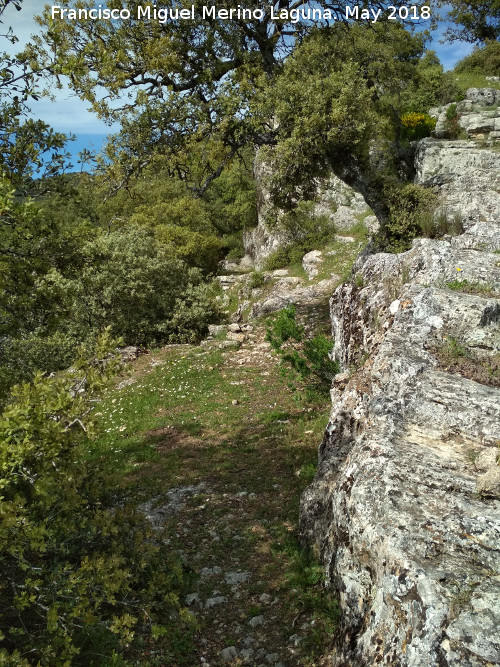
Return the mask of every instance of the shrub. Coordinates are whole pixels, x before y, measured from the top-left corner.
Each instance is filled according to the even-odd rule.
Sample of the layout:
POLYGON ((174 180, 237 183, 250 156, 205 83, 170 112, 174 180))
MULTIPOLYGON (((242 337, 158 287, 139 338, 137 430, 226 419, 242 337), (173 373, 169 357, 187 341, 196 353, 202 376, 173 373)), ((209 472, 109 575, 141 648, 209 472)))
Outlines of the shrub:
POLYGON ((85 265, 80 275, 72 279, 66 279, 55 271, 48 274, 39 287, 59 300, 66 310, 66 327, 84 337, 109 325, 114 335, 123 337, 125 344, 148 345, 176 340, 196 340, 204 334, 209 322, 218 312, 212 290, 202 286, 202 274, 197 268, 190 268, 169 249, 157 243, 152 232, 142 228, 132 226, 101 236, 84 247, 82 251, 86 259, 85 265))
POLYGON ((43 377, 39 372, 31 384, 17 385, 0 418, 0 476, 2 521, 0 525, 0 664, 60 667, 72 664, 102 664, 112 656, 133 657, 139 641, 143 637, 152 646, 159 640, 165 662, 176 664, 167 642, 161 638, 181 625, 189 631, 190 618, 178 603, 178 594, 183 584, 182 566, 171 558, 145 518, 110 489, 109 483, 97 466, 85 463, 85 452, 92 438, 91 409, 96 396, 116 369, 117 363, 111 352, 116 344, 107 334, 99 338, 95 348, 75 361, 73 372, 54 377, 43 377))
POLYGON ((388 252, 403 252, 409 249, 414 238, 422 236, 423 228, 432 224, 433 216, 437 203, 437 197, 433 190, 414 184, 407 184, 388 193, 389 218, 382 226, 375 238, 376 243, 384 250, 388 252))
POLYGON ((307 340, 305 329, 296 322, 296 308, 292 306, 279 312, 277 316, 267 330, 266 339, 270 343, 273 350, 280 356, 282 371, 291 381, 291 386, 295 389, 300 388, 305 390, 307 397, 312 398, 318 394, 323 395, 329 393, 332 381, 339 370, 338 362, 331 360, 329 356, 333 342, 321 334, 307 340))
POLYGON ((458 62, 455 67, 454 72, 458 74, 476 73, 493 76, 500 76, 500 42, 494 40, 490 40, 482 47, 476 47, 472 53, 458 62))
POLYGON ((450 139, 457 139, 459 136, 462 130, 459 124, 460 115, 458 111, 456 103, 449 105, 446 111, 446 116, 445 127, 447 135, 450 139))
POLYGON ((37 371, 41 369, 48 372, 57 371, 69 367, 76 353, 77 345, 75 339, 61 332, 57 332, 48 336, 40 335, 35 332, 26 335, 21 338, 7 337, 2 340, 0 346, 0 403, 10 387, 17 383, 30 381, 37 371))
POLYGON ((249 287, 252 289, 261 287, 265 282, 265 278, 262 272, 258 271, 253 271, 250 276, 249 287))
POLYGON ((312 250, 320 248, 326 244, 333 236, 335 232, 335 228, 328 215, 315 213, 314 208, 315 204, 311 201, 300 201, 296 208, 290 211, 280 213, 278 222, 270 219, 268 223, 270 227, 274 226, 283 231, 287 243, 267 257, 265 264, 265 270, 275 270, 294 264, 300 263, 304 254, 312 250))
POLYGON ((401 139, 409 141, 414 141, 419 140, 430 135, 434 129, 437 121, 427 114, 423 113, 410 112, 402 116, 401 121, 402 126, 401 139))

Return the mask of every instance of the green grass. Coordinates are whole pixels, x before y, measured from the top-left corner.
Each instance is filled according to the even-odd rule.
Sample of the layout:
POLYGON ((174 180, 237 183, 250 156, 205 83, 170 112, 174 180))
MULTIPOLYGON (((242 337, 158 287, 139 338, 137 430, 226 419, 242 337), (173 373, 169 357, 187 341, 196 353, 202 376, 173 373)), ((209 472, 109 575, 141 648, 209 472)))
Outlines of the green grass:
POLYGON ((445 286, 449 289, 469 294, 486 295, 494 294, 494 290, 492 286, 487 284, 474 281, 470 281, 466 279, 455 279, 452 281, 446 282, 445 286))
MULTIPOLYGON (((196 571, 204 564, 220 564, 225 569, 234 569, 233 560, 238 559, 239 569, 254 571, 247 595, 233 605, 231 591, 218 582, 217 586, 230 600, 228 609, 216 608, 213 614, 229 628, 223 636, 213 638, 211 615, 199 617, 198 639, 208 636, 213 644, 211 662, 222 647, 241 640, 230 627, 235 615, 243 613, 245 623, 263 607, 257 597, 265 592, 280 599, 272 608, 274 619, 266 641, 273 647, 296 632, 294 618, 309 623, 309 629, 299 632, 305 637, 297 651, 295 665, 314 665, 314 657, 329 649, 337 616, 337 600, 323 585, 322 568, 298 546, 296 526, 300 493, 313 479, 316 468, 317 451, 328 417, 329 400, 303 406, 281 381, 277 365, 270 361, 264 365, 236 364, 233 353, 192 346, 172 346, 141 357, 95 408, 99 438, 87 454, 89 458, 99 458, 116 481, 137 504, 155 497, 161 499, 170 488, 207 483, 208 492, 188 498, 181 516, 169 518, 166 527, 172 550, 182 552, 184 561, 196 571), (229 534, 224 527, 228 512, 234 513, 229 534), (212 541, 210 530, 218 533, 220 541, 212 541), (230 533, 238 533, 240 541, 235 542, 230 533), (237 498, 243 490, 246 494, 244 501, 237 498)), ((195 652, 201 650, 197 643, 190 649, 186 642, 186 665, 193 664, 195 652)), ((208 598, 216 584, 200 581, 194 583, 208 598)), ((174 640, 180 645, 182 636, 174 640)))
POLYGON ((459 89, 464 92, 470 88, 489 88, 500 89, 500 82, 487 80, 486 75, 478 73, 463 73, 459 74, 455 74, 454 78, 459 89))

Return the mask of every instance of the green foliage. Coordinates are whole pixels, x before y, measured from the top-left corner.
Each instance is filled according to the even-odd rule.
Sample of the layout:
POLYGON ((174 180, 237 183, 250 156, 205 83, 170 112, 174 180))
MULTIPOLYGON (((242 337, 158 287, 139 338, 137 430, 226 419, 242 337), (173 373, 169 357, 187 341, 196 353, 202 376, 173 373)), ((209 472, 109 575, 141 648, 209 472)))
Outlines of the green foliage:
POLYGON ((447 135, 450 139, 457 139, 461 132, 461 128, 458 121, 459 121, 460 115, 457 108, 457 105, 454 103, 449 106, 446 111, 446 115, 445 128, 447 135))
POLYGON ((262 272, 258 271, 253 271, 250 276, 249 287, 252 289, 261 287, 265 282, 265 278, 262 272))
POLYGON ((2 523, 0 529, 0 621, 2 644, 0 659, 1 664, 62 666, 72 664, 89 665, 111 655, 134 656, 138 631, 165 646, 164 659, 173 659, 166 637, 169 627, 192 626, 189 616, 179 605, 177 594, 183 584, 182 568, 169 557, 144 517, 113 493, 97 467, 84 464, 84 452, 93 436, 90 415, 97 394, 116 370, 117 363, 112 354, 115 344, 106 333, 93 348, 78 358, 72 371, 57 377, 35 376, 33 383, 16 386, 0 418, 0 478, 2 523))
POLYGON ((50 298, 58 300, 66 314, 66 325, 69 330, 84 336, 109 325, 114 334, 122 336, 126 343, 144 345, 159 342, 199 339, 206 330, 209 321, 217 316, 217 310, 211 288, 202 282, 200 270, 190 268, 167 247, 157 244, 152 233, 140 227, 130 226, 101 236, 85 245, 81 251, 86 261, 79 276, 68 279, 56 271, 49 272, 40 284, 39 289, 50 298))
POLYGON ((404 252, 411 247, 413 239, 423 234, 423 227, 432 225, 432 219, 437 203, 437 197, 433 190, 419 185, 407 184, 387 193, 390 213, 389 219, 382 226, 375 239, 377 245, 387 252, 404 252))
POLYGON ((276 270, 294 264, 300 264, 303 255, 312 250, 320 248, 333 238, 335 232, 335 228, 328 215, 317 215, 314 211, 314 202, 300 201, 296 208, 281 214, 278 221, 269 220, 268 224, 282 230, 286 239, 285 244, 272 253, 265 261, 265 269, 270 270, 276 270))
POLYGON ((437 120, 424 113, 411 112, 402 116, 401 121, 402 126, 401 139, 411 141, 416 141, 428 136, 434 130, 437 120))
POLYGON ((443 105, 453 101, 459 92, 454 78, 450 72, 445 72, 439 59, 434 51, 426 51, 416 66, 415 77, 410 83, 402 101, 402 107, 405 112, 427 113, 431 107, 443 105))
POLYGON ((294 388, 304 389, 308 397, 312 397, 317 394, 328 394, 331 387, 332 380, 339 371, 339 366, 337 362, 331 360, 329 356, 332 346, 332 341, 325 336, 318 335, 309 340, 306 336, 305 329, 296 322, 296 308, 292 306, 279 312, 275 319, 267 330, 266 339, 271 345, 272 349, 280 356, 283 370, 285 374, 292 378, 294 388), (287 373, 287 369, 291 369, 291 374, 287 373))
POLYGON ((476 47, 472 53, 458 62, 453 71, 458 74, 475 73, 493 76, 500 76, 500 42, 491 40, 481 47, 476 47))
POLYGON ((398 125, 400 100, 415 77, 417 64, 422 53, 422 37, 412 36, 398 25, 378 23, 369 28, 355 23, 348 28, 338 25, 313 32, 286 61, 281 74, 266 98, 269 115, 275 117, 279 127, 277 146, 270 153, 274 168, 272 194, 279 205, 289 209, 301 198, 313 196, 316 186, 315 177, 326 177, 331 171, 362 194, 377 216, 382 217, 388 215, 384 197, 385 179, 397 179, 396 137, 398 125), (377 156, 384 155, 384 167, 377 163, 377 156))
POLYGON ((450 0, 439 0, 438 5, 448 9, 448 17, 457 27, 450 27, 444 35, 449 39, 459 39, 471 42, 484 42, 496 40, 500 37, 500 3, 496 0, 450 0))
POLYGON ((61 370, 69 367, 75 355, 77 343, 74 338, 58 331, 50 335, 45 335, 35 332, 19 337, 5 337, 0 344, 0 401, 7 393, 10 387, 17 383, 30 381, 38 370, 43 369, 51 372, 61 370))

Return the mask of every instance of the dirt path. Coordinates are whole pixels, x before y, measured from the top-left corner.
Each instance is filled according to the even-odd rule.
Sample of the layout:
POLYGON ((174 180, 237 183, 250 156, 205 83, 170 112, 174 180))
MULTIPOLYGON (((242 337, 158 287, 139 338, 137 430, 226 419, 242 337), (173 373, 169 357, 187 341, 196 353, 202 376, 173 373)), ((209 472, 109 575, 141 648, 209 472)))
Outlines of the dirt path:
POLYGON ((193 644, 185 647, 183 665, 319 665, 328 648, 336 617, 336 602, 323 588, 321 571, 299 547, 296 535, 299 497, 314 473, 317 449, 328 415, 328 402, 310 407, 300 406, 280 377, 276 362, 264 340, 263 330, 256 329, 239 349, 220 350, 218 340, 204 347, 172 346, 153 356, 144 356, 132 367, 131 376, 107 397, 102 410, 107 435, 100 445, 116 453, 115 465, 124 467, 133 492, 154 524, 166 529, 170 547, 180 555, 191 582, 183 601, 197 619, 198 627, 193 644))

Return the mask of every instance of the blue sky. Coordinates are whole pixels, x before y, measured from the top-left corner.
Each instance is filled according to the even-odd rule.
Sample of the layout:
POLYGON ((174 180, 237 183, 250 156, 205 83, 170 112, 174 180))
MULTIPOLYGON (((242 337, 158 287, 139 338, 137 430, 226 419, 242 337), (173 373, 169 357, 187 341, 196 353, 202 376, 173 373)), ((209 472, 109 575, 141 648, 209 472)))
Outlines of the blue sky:
MULTIPOLYGON (((108 127, 88 110, 88 104, 76 97, 67 87, 62 90, 55 92, 57 98, 54 102, 43 99, 33 105, 33 115, 47 122, 57 131, 76 135, 76 140, 68 145, 68 149, 74 156, 85 147, 90 149, 99 150, 103 144, 107 135, 117 130, 118 126, 108 127)), ((5 26, 11 26, 20 41, 15 48, 19 48, 29 40, 30 35, 39 31, 39 27, 35 22, 33 17, 42 11, 43 3, 39 0, 23 0, 23 9, 19 12, 10 6, 5 12, 3 17, 5 26)), ((471 45, 464 43, 457 42, 446 44, 439 43, 443 29, 435 33, 429 47, 436 51, 446 69, 451 69, 457 61, 469 53, 472 49, 471 45)), ((8 51, 14 50, 7 44, 3 47, 8 51)))

